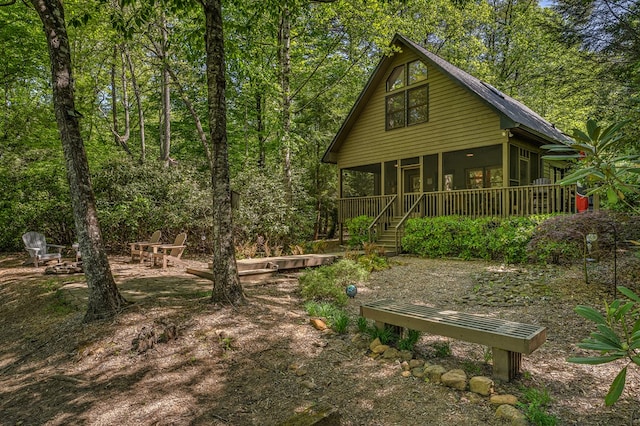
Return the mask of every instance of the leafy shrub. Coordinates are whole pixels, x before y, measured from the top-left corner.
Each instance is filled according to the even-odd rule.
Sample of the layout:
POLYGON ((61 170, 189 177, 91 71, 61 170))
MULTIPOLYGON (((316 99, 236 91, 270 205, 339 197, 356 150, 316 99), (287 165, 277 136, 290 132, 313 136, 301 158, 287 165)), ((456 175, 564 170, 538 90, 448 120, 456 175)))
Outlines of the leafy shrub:
POLYGON ((588 234, 596 234, 598 238, 596 248, 598 257, 612 253, 617 241, 638 239, 640 235, 640 222, 638 218, 608 211, 601 210, 593 212, 586 212, 578 214, 554 216, 537 225, 532 238, 527 247, 528 257, 535 262, 563 264, 583 259, 585 250, 585 239, 588 234))
POLYGON ((421 334, 419 331, 409 329, 402 338, 398 340, 397 346, 399 350, 404 350, 413 351, 416 344, 420 338, 421 334))
POLYGON ((340 306, 347 303, 348 298, 345 292, 346 286, 352 283, 363 281, 368 277, 368 273, 364 268, 353 261, 346 259, 342 259, 334 264, 323 266, 313 269, 309 269, 302 274, 299 279, 302 295, 306 300, 328 301, 336 304, 340 306))
POLYGON ((450 356, 452 352, 451 349, 450 344, 447 340, 442 342, 437 342, 433 344, 433 346, 435 350, 435 356, 439 358, 444 358, 450 356))
POLYGON ((305 302, 305 309, 310 316, 315 316, 325 318, 332 329, 338 333, 342 334, 346 332, 350 321, 349 315, 343 310, 328 302, 323 302, 319 303, 314 301, 305 302))
POLYGON ((371 272, 384 270, 389 268, 390 266, 387 258, 383 256, 379 256, 375 254, 371 254, 358 257, 357 262, 360 265, 366 270, 371 272))
POLYGON ((640 296, 624 286, 617 289, 628 299, 617 299, 610 304, 605 303, 605 316, 592 307, 579 305, 574 310, 581 316, 595 323, 597 330, 591 333, 589 338, 585 338, 578 346, 583 349, 599 351, 599 356, 591 357, 569 357, 569 362, 593 365, 603 364, 626 358, 629 361, 618 374, 612 383, 605 399, 606 406, 613 405, 619 398, 625 386, 628 366, 634 364, 640 367, 640 296))
POLYGON ((374 219, 366 215, 361 215, 346 221, 346 226, 349 236, 348 244, 350 248, 362 247, 364 243, 369 241, 369 227, 373 220, 374 219))
POLYGON ((403 250, 425 257, 458 257, 466 259, 477 258, 500 260, 510 263, 519 263, 528 261, 526 249, 537 219, 516 217, 506 219, 488 218, 471 219, 466 217, 450 216, 447 217, 421 218, 410 219, 407 223, 402 241, 403 250))
POLYGON ((533 388, 527 388, 524 393, 523 396, 524 403, 519 403, 519 407, 522 408, 526 417, 532 424, 540 426, 555 426, 558 422, 558 418, 555 416, 547 413, 546 410, 551 401, 551 397, 546 389, 540 390, 533 388))

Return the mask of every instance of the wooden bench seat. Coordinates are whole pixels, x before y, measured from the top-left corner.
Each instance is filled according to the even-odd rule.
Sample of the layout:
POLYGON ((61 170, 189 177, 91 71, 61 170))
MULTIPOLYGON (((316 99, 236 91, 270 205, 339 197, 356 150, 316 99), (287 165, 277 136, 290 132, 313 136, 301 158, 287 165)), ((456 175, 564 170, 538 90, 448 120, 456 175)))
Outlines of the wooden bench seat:
POLYGON ((546 328, 536 325, 526 324, 454 311, 388 300, 381 300, 360 306, 360 316, 376 321, 376 327, 383 328, 388 324, 488 346, 492 348, 493 354, 493 376, 501 380, 508 381, 514 378, 520 371, 522 354, 530 354, 546 341, 546 328))

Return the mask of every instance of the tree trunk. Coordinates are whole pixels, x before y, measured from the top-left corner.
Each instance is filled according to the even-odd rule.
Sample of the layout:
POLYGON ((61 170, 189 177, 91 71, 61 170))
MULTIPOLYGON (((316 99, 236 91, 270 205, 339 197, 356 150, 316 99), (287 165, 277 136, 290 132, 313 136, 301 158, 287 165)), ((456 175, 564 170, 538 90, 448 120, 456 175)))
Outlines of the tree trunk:
POLYGON ((138 116, 140 131, 140 145, 141 151, 139 161, 141 165, 146 161, 146 140, 145 127, 144 112, 142 102, 142 98, 140 89, 137 83, 134 66, 129 53, 127 46, 124 44, 124 53, 131 76, 132 87, 133 87, 135 97, 138 111, 138 116))
POLYGON ((71 52, 65 23, 63 7, 60 0, 32 0, 33 5, 38 13, 42 22, 47 40, 51 63, 52 74, 53 100, 56 118, 60 133, 65 160, 77 235, 83 258, 83 264, 89 290, 87 311, 84 318, 86 322, 114 317, 126 302, 119 292, 114 281, 103 244, 98 220, 95 200, 91 184, 86 153, 80 131, 79 120, 80 115, 75 108, 73 79, 72 72, 71 52))
POLYGON ((170 85, 170 78, 167 54, 168 46, 168 32, 165 15, 163 11, 162 16, 162 21, 160 26, 161 36, 161 58, 163 62, 161 81, 162 116, 161 149, 161 159, 167 166, 171 161, 170 154, 171 132, 171 127, 170 123, 171 119, 170 85))
POLYGON ((229 179, 228 153, 226 123, 225 74, 224 43, 221 4, 221 0, 202 0, 206 21, 206 32, 205 36, 206 50, 209 125, 210 129, 210 139, 212 144, 213 170, 212 175, 213 197, 213 272, 214 282, 211 302, 228 303, 235 305, 242 304, 246 302, 240 282, 236 263, 232 227, 231 195, 229 179))
POLYGON ((291 94, 290 85, 291 63, 290 51, 291 35, 290 10, 286 0, 281 15, 278 41, 279 45, 280 79, 282 95, 282 135, 281 139, 282 145, 284 183, 286 195, 286 200, 290 206, 292 203, 292 185, 290 133, 291 129, 291 94))

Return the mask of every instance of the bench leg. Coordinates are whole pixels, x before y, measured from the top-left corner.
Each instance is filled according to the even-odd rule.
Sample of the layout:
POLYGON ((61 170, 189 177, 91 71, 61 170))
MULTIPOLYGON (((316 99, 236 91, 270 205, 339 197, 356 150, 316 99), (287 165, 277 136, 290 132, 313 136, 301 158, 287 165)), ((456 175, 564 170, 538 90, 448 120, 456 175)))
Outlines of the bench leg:
POLYGON ((522 355, 521 353, 509 351, 493 347, 492 349, 493 355, 493 376, 496 378, 507 382, 514 378, 519 374, 521 366, 522 355))

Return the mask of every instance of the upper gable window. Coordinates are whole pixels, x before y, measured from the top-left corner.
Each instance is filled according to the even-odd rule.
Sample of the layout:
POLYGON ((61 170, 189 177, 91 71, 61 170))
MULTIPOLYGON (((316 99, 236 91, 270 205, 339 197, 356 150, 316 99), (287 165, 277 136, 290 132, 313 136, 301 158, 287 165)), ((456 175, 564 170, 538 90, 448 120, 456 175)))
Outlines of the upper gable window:
POLYGON ((394 68, 387 80, 386 85, 386 91, 392 91, 401 88, 405 86, 405 65, 401 65, 395 68, 394 68))
POLYGON ((404 127, 416 124, 427 122, 429 113, 429 86, 426 82, 427 78, 427 66, 419 60, 417 60, 395 67, 390 74, 386 82, 386 92, 395 91, 395 93, 386 96, 385 109, 385 126, 386 130, 404 127))
POLYGON ((416 60, 408 64, 408 86, 422 81, 427 79, 427 67, 421 60, 416 60))

